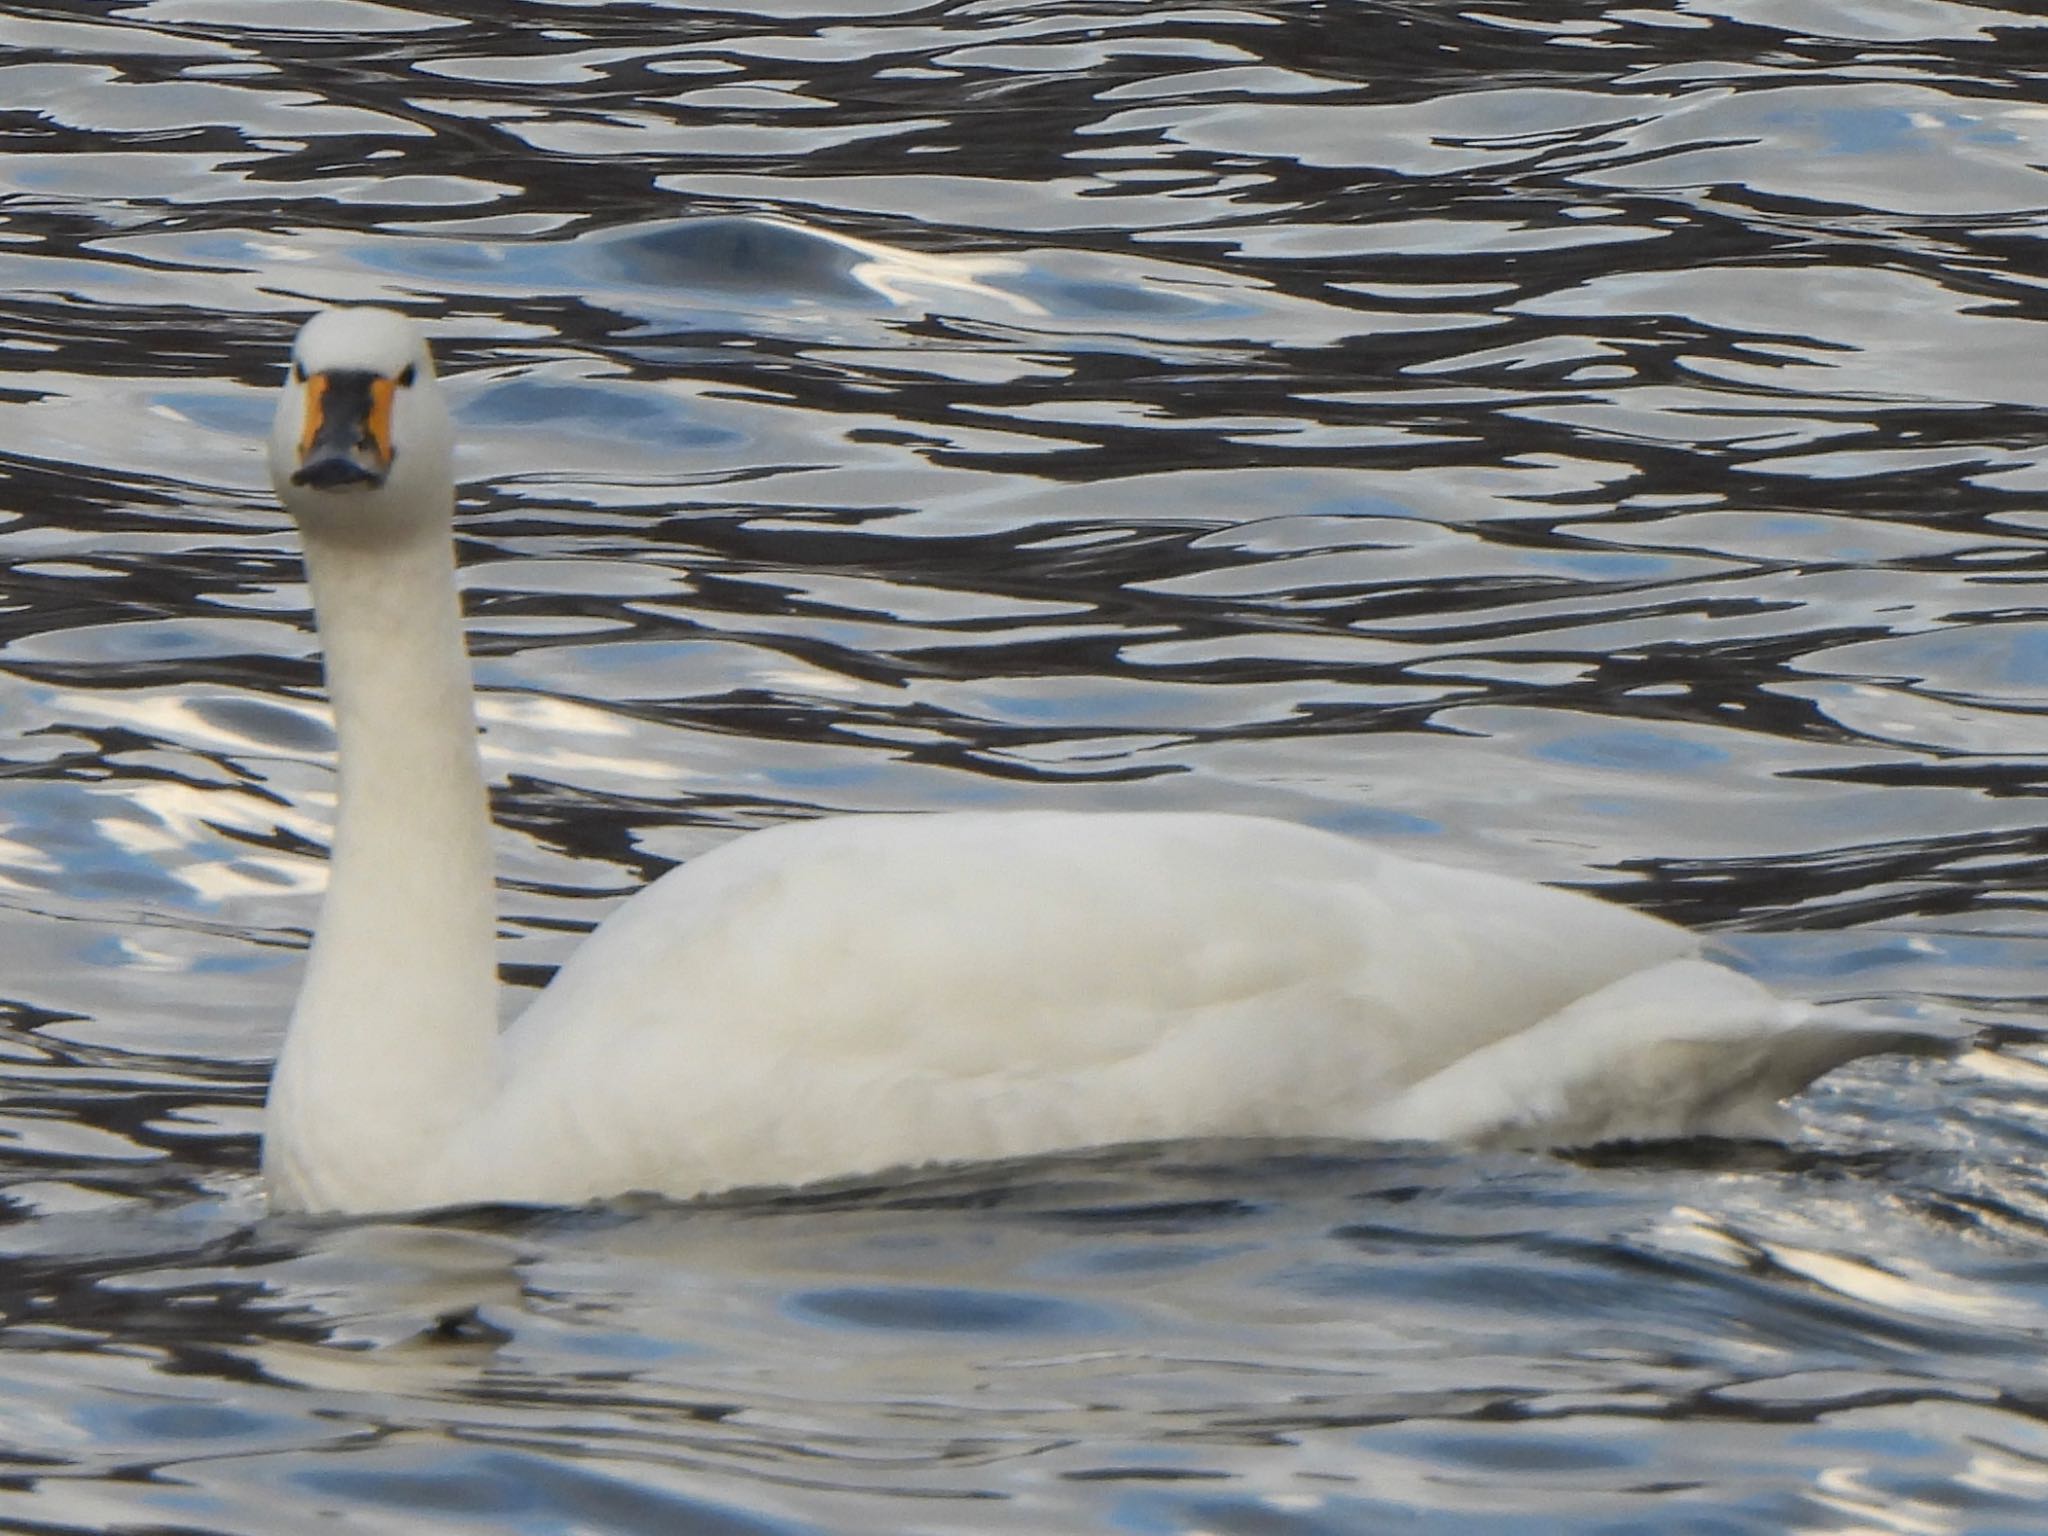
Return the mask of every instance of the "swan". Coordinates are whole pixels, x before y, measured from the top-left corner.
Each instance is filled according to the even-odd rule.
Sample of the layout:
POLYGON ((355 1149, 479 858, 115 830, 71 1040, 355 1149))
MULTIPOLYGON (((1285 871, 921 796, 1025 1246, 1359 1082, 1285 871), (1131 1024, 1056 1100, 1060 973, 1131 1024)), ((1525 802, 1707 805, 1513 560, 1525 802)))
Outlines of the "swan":
POLYGON ((1716 962, 1680 927, 1579 893, 1415 860, 1326 831, 1240 814, 986 811, 832 816, 744 835, 655 880, 602 922, 509 1028, 498 1025, 492 836, 454 564, 451 422, 424 336, 407 317, 381 308, 320 311, 298 333, 267 449, 274 490, 299 530, 336 730, 339 802, 327 889, 266 1104, 262 1174, 274 1210, 369 1214, 484 1202, 572 1204, 638 1190, 680 1197, 942 1162, 1191 1137, 1494 1138, 1559 1145, 1701 1133, 1770 1134, 1777 1102, 1838 1063, 1875 1051, 1926 1047, 1927 1031, 1793 1004, 1716 962))

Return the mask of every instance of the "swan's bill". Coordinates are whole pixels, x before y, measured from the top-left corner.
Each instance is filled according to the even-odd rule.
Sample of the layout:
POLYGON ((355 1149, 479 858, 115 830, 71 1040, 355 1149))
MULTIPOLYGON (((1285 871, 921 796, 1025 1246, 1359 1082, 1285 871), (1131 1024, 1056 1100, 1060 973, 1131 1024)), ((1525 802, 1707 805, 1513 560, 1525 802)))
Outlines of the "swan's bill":
POLYGON ((303 422, 298 444, 299 462, 291 477, 292 484, 322 490, 378 487, 387 479, 395 453, 392 437, 392 406, 397 389, 409 381, 410 369, 396 378, 359 370, 338 369, 306 376, 303 386, 303 422))

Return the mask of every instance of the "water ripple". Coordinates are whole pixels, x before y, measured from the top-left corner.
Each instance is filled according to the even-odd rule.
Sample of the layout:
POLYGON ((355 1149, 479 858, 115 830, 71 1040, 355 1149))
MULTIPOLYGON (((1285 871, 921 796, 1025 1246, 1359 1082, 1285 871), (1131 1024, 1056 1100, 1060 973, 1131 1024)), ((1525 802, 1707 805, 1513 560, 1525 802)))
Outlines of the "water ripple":
POLYGON ((1600 9, 956 4, 510 5, 144 0, 96 15, 0 6, 0 1135, 6 1526, 266 1533, 312 1509, 364 1530, 1141 1531, 2023 1530, 2042 1504, 2044 1092, 2040 800, 2044 749, 2038 232, 2048 181, 2029 53, 2040 19, 1963 1, 1704 0, 1600 9), (395 302, 424 317, 449 368, 464 440, 461 551, 503 837, 507 978, 537 983, 623 889, 744 829, 823 811, 1036 804, 1260 810, 1616 896, 1702 925, 1786 990, 1984 1030, 1957 1061, 1854 1067, 1801 1102, 1799 1147, 1618 1148, 1570 1159, 1356 1147, 1139 1149, 704 1203, 345 1224, 265 1219, 254 1170, 261 1095, 323 872, 335 787, 302 578, 257 453, 286 336, 311 301, 395 302))

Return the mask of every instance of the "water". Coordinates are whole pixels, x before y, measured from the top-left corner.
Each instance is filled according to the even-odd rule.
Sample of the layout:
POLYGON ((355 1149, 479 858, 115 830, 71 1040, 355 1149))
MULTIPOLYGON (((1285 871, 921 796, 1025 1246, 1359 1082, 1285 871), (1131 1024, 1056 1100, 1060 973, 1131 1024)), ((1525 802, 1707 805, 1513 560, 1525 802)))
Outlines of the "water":
POLYGON ((150 0, 116 6, 0 4, 0 1183, 0 1528, 30 1532, 1634 1532, 2022 1532, 2048 1528, 2041 767, 2048 749, 2041 252, 2048 156, 2035 17, 1944 0, 1429 4, 819 3, 386 5, 344 0, 150 0), (1560 1157, 1350 1146, 1149 1148, 714 1203, 341 1224, 266 1219, 254 1176, 258 1106, 319 886, 333 787, 304 589, 256 452, 289 333, 313 299, 395 301, 430 317, 466 436, 463 550, 504 839, 508 976, 536 983, 622 890, 742 829, 827 810, 999 805, 1237 808, 1608 893, 1708 928, 1785 990, 1975 1026, 1957 1061, 1860 1064, 1806 1098, 1792 1148, 1689 1146, 1560 1157))

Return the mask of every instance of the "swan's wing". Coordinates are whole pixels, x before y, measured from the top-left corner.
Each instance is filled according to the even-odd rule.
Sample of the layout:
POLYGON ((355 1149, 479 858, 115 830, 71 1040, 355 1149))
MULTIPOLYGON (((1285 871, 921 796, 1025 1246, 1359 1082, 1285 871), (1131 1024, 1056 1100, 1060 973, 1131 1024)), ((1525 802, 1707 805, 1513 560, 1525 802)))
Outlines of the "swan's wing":
POLYGON ((1335 836, 1250 817, 1001 813, 831 819, 753 835, 696 860, 639 894, 589 939, 511 1032, 505 1113, 525 1142, 560 1146, 568 1165, 626 1164, 630 1181, 666 1189, 793 1181, 884 1165, 1186 1135, 1352 1133, 1362 1111, 1630 973, 1694 952, 1693 938, 1670 925, 1565 891, 1408 861, 1335 836), (688 1165, 691 1176, 663 1174, 663 1159, 688 1165))
POLYGON ((1177 1017, 1311 988, 1342 999, 1385 1039, 1394 1071, 1410 1078, 1521 1029, 1616 978, 1697 949, 1685 931, 1624 909, 1551 888, 1403 859, 1341 837, 1255 818, 1223 815, 1006 814, 839 818, 751 835, 697 860, 644 890, 587 940, 515 1032, 533 1043, 560 1032, 583 1054, 598 1037, 627 1043, 634 1052, 706 1050, 722 1035, 814 1053, 911 1057, 933 1068, 966 1074, 1038 1064, 1058 1071, 1148 1050, 1177 1017))

